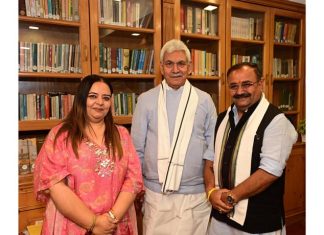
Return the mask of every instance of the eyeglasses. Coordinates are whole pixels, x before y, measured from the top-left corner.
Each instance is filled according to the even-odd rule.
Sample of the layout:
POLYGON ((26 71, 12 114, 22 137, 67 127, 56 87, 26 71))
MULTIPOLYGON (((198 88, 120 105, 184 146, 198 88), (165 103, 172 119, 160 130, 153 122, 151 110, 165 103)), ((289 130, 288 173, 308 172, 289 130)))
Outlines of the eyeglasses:
POLYGON ((235 83, 229 84, 229 89, 232 91, 237 91, 241 86, 242 90, 246 90, 250 88, 252 86, 259 82, 260 81, 253 82, 247 81, 245 82, 239 83, 235 83))
POLYGON ((175 63, 177 67, 179 69, 185 68, 183 67, 187 66, 187 62, 185 61, 179 61, 177 62, 169 61, 170 60, 166 61, 163 63, 165 67, 170 68, 168 69, 174 68, 175 63))

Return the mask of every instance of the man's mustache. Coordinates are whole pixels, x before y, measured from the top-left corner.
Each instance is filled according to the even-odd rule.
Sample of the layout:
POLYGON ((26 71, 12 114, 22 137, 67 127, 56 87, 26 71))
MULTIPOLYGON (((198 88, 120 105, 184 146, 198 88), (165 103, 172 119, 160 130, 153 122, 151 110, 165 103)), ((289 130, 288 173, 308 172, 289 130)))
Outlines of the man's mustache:
POLYGON ((237 94, 232 97, 236 99, 251 97, 250 96, 252 95, 248 93, 244 93, 242 94, 237 94))
POLYGON ((181 73, 174 73, 172 74, 171 75, 172 78, 182 77, 184 75, 181 73))

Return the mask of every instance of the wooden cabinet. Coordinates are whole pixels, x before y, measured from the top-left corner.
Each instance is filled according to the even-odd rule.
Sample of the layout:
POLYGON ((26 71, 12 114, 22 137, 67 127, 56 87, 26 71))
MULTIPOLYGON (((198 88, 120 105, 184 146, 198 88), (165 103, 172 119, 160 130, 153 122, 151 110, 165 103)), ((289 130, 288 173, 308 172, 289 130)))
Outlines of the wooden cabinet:
MULTIPOLYGON (((20 0, 19 5, 19 127, 19 138, 23 139, 32 137, 45 136, 51 128, 58 124, 63 117, 67 114, 72 102, 65 106, 64 94, 74 95, 81 79, 88 74, 99 74, 110 79, 116 95, 125 99, 126 94, 132 94, 133 104, 137 95, 157 85, 161 80, 159 61, 159 56, 161 45, 161 6, 158 0, 139 0, 135 1, 127 0, 116 1, 108 0, 59 0, 39 1, 35 4, 28 4, 35 1, 20 0), (112 64, 117 67, 111 68, 112 64)), ((25 175, 21 175, 19 185, 19 231, 25 230, 26 225, 41 217, 44 211, 44 205, 36 202, 34 198, 32 173, 25 175)), ((114 119, 117 124, 131 125, 131 112, 118 114, 116 109, 114 119)))
MULTIPOLYGON (((243 62, 252 62, 257 64, 264 78, 268 78, 269 50, 269 18, 269 8, 263 6, 237 1, 233 1, 227 0, 226 25, 226 67, 227 71, 232 65, 243 62)), ((232 103, 229 90, 226 89, 226 103, 228 107, 232 103)), ((267 97, 268 95, 267 87, 264 91, 267 97)))
POLYGON ((165 20, 162 31, 163 37, 163 43, 173 38, 181 39, 187 45, 191 52, 193 69, 192 73, 189 77, 189 81, 195 86, 205 91, 210 94, 215 104, 217 111, 225 109, 225 97, 221 94, 224 94, 225 62, 224 58, 225 56, 225 28, 223 22, 225 15, 225 8, 224 1, 220 0, 202 0, 198 1, 192 0, 182 0, 180 1, 163 1, 163 17, 165 20), (174 25, 174 28, 170 27, 170 25, 174 25))
MULTIPOLYGON (((49 97, 49 93, 56 96, 60 96, 64 94, 75 94, 80 79, 85 75, 91 73, 90 62, 90 55, 89 22, 88 14, 83 14, 88 11, 88 0, 70 1, 70 3, 74 3, 69 12, 62 6, 61 11, 56 11, 51 7, 51 11, 45 10, 44 6, 38 6, 24 5, 25 1, 19 1, 20 16, 19 17, 19 132, 19 138, 23 139, 46 134, 48 130, 59 122, 59 119, 63 117, 61 112, 57 112, 53 110, 48 110, 47 117, 47 121, 44 107, 45 99, 45 93, 49 97), (40 108, 42 103, 43 109, 40 108)), ((45 209, 45 205, 35 200, 35 196, 33 190, 33 179, 32 172, 28 174, 19 176, 19 232, 22 232, 28 224, 32 224, 38 220, 42 220, 45 209)))
POLYGON ((305 18, 304 14, 280 9, 271 8, 270 49, 269 58, 269 69, 270 79, 268 88, 269 90, 269 99, 284 112, 296 127, 299 121, 304 118, 304 108, 305 61, 304 44, 305 46, 305 18))
POLYGON ((305 83, 305 6, 292 2, 253 0, 183 0, 179 1, 169 0, 163 0, 163 25, 162 29, 163 43, 173 38, 178 38, 184 41, 192 51, 196 50, 217 54, 217 71, 213 77, 208 74, 193 72, 189 79, 195 85, 211 94, 214 99, 218 112, 224 111, 231 103, 231 98, 226 85, 226 71, 234 64, 244 61, 248 61, 258 64, 264 79, 264 90, 266 97, 283 111, 296 127, 299 120, 304 119, 305 107, 305 96, 303 87, 305 83), (205 31, 209 21, 208 14, 204 8, 209 5, 218 7, 212 14, 212 26, 217 27, 210 33, 209 28, 205 31), (277 39, 278 33, 286 39, 277 39), (170 28, 170 24, 175 26, 170 28))
MULTIPOLYGON (((305 97, 303 89, 305 82, 305 55, 304 51, 305 37, 305 10, 304 6, 299 4, 286 2, 271 1, 245 0, 241 1, 233 0, 227 0, 226 25, 226 69, 239 62, 247 61, 252 62, 257 64, 262 73, 264 81, 264 92, 269 101, 281 109, 296 127, 299 120, 304 119, 305 107, 304 101, 305 97)), ((231 102, 230 96, 227 90, 226 97, 226 101, 227 107, 231 102)))
POLYGON ((286 224, 291 224, 297 221, 305 220, 305 189, 306 191, 305 182, 305 147, 306 147, 304 143, 298 143, 293 146, 293 150, 287 163, 284 200, 286 219, 286 224))
MULTIPOLYGON (((161 34, 160 30, 161 26, 161 13, 160 4, 156 1, 151 0, 125 1, 121 1, 123 14, 125 14, 124 20, 122 16, 122 22, 114 22, 114 17, 110 20, 102 17, 100 13, 104 7, 99 4, 103 1, 94 0, 89 2, 90 6, 91 50, 92 54, 91 61, 92 72, 108 78, 111 80, 115 95, 136 94, 134 97, 160 83, 161 79, 159 61, 159 56, 161 45, 161 34), (113 53, 117 53, 117 68, 119 63, 122 68, 114 71, 114 58, 113 53), (111 56, 111 64, 105 62, 105 55, 111 56), (137 20, 134 20, 135 15, 139 15, 137 20)), ((131 124, 131 115, 134 109, 134 106, 128 113, 124 119, 128 118, 128 124, 131 124)), ((124 114, 115 108, 117 119, 124 114)))
POLYGON ((33 189, 33 181, 32 183, 33 178, 32 175, 28 175, 24 176, 22 175, 20 176, 19 177, 19 232, 21 232, 25 229, 27 225, 34 224, 36 220, 37 221, 41 221, 43 218, 45 210, 45 206, 43 203, 36 201, 33 189))
MULTIPOLYGON (((210 93, 216 92, 218 98, 216 106, 218 112, 224 111, 231 103, 231 98, 226 87, 226 72, 232 65, 242 61, 249 61, 258 64, 264 79, 264 91, 267 98, 284 112, 296 127, 299 120, 305 119, 305 6, 294 2, 277 0, 226 0, 222 1, 212 0, 163 0, 163 43, 173 38, 178 38, 186 42, 190 49, 203 48, 207 51, 213 51, 218 54, 218 69, 219 73, 215 76, 201 76, 193 74, 190 78, 193 83, 198 82, 197 86, 210 93), (192 9, 205 7, 210 4, 218 7, 215 23, 218 28, 215 35, 207 35, 194 31, 188 32, 183 25, 184 19, 189 20, 182 12, 183 5, 192 9), (170 24, 174 26, 170 30, 170 24)), ((305 216, 305 145, 299 141, 294 146, 289 160, 287 164, 286 177, 285 206, 287 218, 289 222, 297 216, 305 216)))
MULTIPOLYGON (((255 62, 259 65, 265 80, 265 94, 270 101, 282 109, 295 126, 305 115, 305 5, 279 0, 177 0, 136 0, 106 1, 96 0, 58 0, 57 3, 70 2, 74 11, 67 13, 59 12, 46 15, 46 7, 28 12, 26 2, 22 0, 19 4, 20 13, 26 12, 19 16, 19 94, 45 94, 49 92, 61 94, 75 94, 80 79, 91 72, 110 78, 116 94, 128 93, 139 94, 157 85, 161 81, 159 56, 161 45, 173 38, 181 39, 187 44, 193 55, 194 70, 189 79, 194 85, 210 94, 216 104, 217 112, 222 112, 230 105, 231 100, 226 87, 226 71, 238 58, 255 62), (135 54, 145 53, 154 55, 150 58, 151 68, 141 71, 131 65, 135 54), (118 48, 119 57, 119 70, 113 70, 107 61, 118 48), (278 32, 285 31, 285 24, 287 33, 290 27, 290 36, 295 31, 293 39, 285 40, 278 39, 278 32), (235 30, 244 28, 241 24, 249 25, 243 34, 235 30), (122 62, 128 52, 129 64, 122 62), (205 9, 208 5, 215 8, 209 11, 205 9), (120 10, 112 11, 113 7, 120 10), (279 30, 281 24, 283 29, 279 30), (66 51, 62 52, 64 46, 66 51)), ((304 194, 304 186, 289 183, 302 170, 304 145, 298 143, 294 147, 292 155, 288 162, 285 200, 287 217, 291 217, 295 213, 303 211, 302 201, 298 201, 298 195, 304 194)), ((19 231, 43 213, 44 205, 32 201, 32 174, 20 176, 19 189, 19 231)), ((48 130, 59 123, 61 117, 57 118, 43 119, 41 115, 35 118, 26 118, 27 113, 19 112, 19 139, 46 134, 48 130)), ((131 115, 114 115, 115 121, 120 124, 131 125, 131 115)), ((43 3, 51 1, 39 1, 43 3)))

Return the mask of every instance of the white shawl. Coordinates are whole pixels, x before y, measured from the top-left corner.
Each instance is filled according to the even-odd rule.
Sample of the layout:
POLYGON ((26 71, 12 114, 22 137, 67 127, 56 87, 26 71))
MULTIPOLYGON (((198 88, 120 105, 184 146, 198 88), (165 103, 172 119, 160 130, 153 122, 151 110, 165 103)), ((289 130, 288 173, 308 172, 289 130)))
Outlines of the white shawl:
MULTIPOLYGON (((269 105, 269 102, 265 98, 263 93, 261 100, 259 104, 248 120, 240 142, 238 152, 235 173, 235 177, 234 181, 236 186, 245 180, 250 176, 251 164, 252 152, 255 134, 260 124, 269 105)), ((219 181, 220 167, 219 163, 222 146, 223 141, 226 141, 227 135, 224 139, 224 134, 227 123, 228 123, 229 115, 231 108, 230 106, 226 115, 220 125, 217 134, 215 142, 215 154, 214 167, 216 173, 215 176, 215 183, 219 185, 219 181)), ((243 200, 239 201, 235 208, 233 217, 229 217, 239 224, 243 225, 245 220, 248 204, 248 198, 243 200)))
POLYGON ((193 128, 195 114, 198 103, 198 96, 194 87, 192 87, 188 80, 186 81, 184 87, 181 97, 176 117, 174 132, 171 147, 170 144, 170 138, 166 105, 166 91, 164 90, 167 84, 163 79, 158 100, 158 166, 159 182, 163 184, 161 192, 165 193, 179 190, 186 153, 193 128), (181 124, 180 132, 179 130, 181 124))

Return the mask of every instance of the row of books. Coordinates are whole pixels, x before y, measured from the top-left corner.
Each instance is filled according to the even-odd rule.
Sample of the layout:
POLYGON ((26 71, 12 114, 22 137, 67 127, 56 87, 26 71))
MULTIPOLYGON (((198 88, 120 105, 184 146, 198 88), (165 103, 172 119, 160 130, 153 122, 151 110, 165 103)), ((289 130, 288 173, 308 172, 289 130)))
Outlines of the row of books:
POLYGON ((276 78, 296 78, 298 77, 297 68, 297 61, 293 59, 287 59, 277 58, 273 58, 273 76, 276 78))
POLYGON ((189 5, 183 5, 182 3, 180 10, 180 17, 181 31, 187 33, 193 33, 209 35, 215 35, 217 34, 218 22, 218 17, 217 10, 209 11, 202 8, 189 5))
POLYGON ((250 62, 256 64, 261 64, 260 57, 259 55, 246 55, 232 54, 232 65, 233 65, 244 62, 250 62))
POLYGON ((57 119, 61 119, 65 117, 68 113, 72 107, 74 98, 74 95, 60 92, 49 92, 46 94, 38 94, 34 93, 28 94, 19 94, 19 120, 42 120, 57 119))
POLYGON ((150 74, 154 73, 154 49, 137 49, 119 48, 115 48, 105 47, 104 43, 99 43, 100 72, 109 74, 113 73, 126 74, 150 74))
POLYGON ((19 54, 19 72, 46 72, 69 73, 81 73, 80 47, 79 44, 53 44, 42 42, 28 42, 20 41, 18 46, 19 54))
POLYGON ((37 138, 23 138, 19 139, 18 154, 18 163, 19 175, 29 174, 30 173, 34 172, 34 164, 37 157, 37 155, 44 141, 44 137, 41 137, 37 138))
POLYGON ((51 19, 71 21, 79 21, 79 0, 19 0, 19 15, 25 15, 33 17, 47 18, 51 19))
POLYGON ((138 94, 134 93, 124 93, 120 92, 120 93, 113 94, 114 106, 113 115, 118 116, 131 115, 134 113, 137 100, 138 94))
POLYGON ((279 91, 279 101, 278 108, 282 111, 290 111, 294 109, 294 92, 292 90, 288 90, 284 88, 279 91))
POLYGON ((297 24, 282 22, 284 21, 276 21, 275 24, 274 40, 275 42, 284 43, 289 43, 296 44, 296 38, 297 24))
MULTIPOLYGON (((34 93, 26 94, 19 94, 19 120, 39 120, 62 119, 68 114, 72 107, 74 99, 74 95, 70 94, 66 94, 61 92, 49 92, 46 94, 38 94, 34 93)), ((119 116, 124 115, 132 115, 134 112, 137 100, 138 94, 134 93, 125 93, 121 92, 119 93, 113 94, 113 115, 119 116)))
POLYGON ((125 0, 98 0, 99 14, 99 23, 104 24, 110 24, 123 26, 143 28, 152 28, 153 24, 152 15, 153 17, 152 11, 153 9, 152 2, 148 1, 143 2, 139 1, 125 0))
POLYGON ((231 19, 231 37, 233 38, 237 38, 253 40, 262 40, 263 38, 263 18, 259 17, 254 18, 254 17, 245 18, 232 16, 231 19))
POLYGON ((218 74, 217 58, 217 54, 204 51, 195 49, 191 49, 192 65, 192 75, 198 75, 213 76, 217 76, 218 74))

